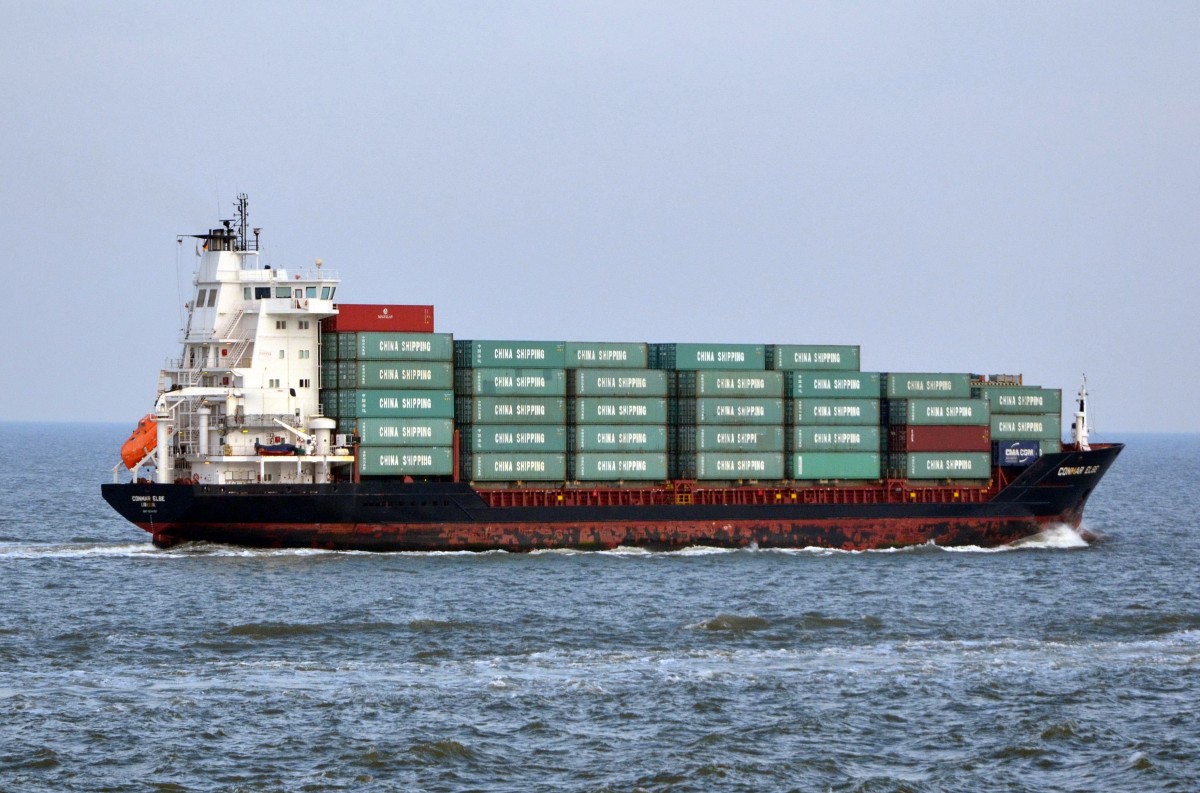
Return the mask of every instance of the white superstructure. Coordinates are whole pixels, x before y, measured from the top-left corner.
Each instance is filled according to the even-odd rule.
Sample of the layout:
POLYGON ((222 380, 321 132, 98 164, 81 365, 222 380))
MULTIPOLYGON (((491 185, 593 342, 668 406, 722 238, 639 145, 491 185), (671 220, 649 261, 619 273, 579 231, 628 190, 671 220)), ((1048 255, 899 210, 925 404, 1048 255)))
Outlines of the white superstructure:
POLYGON ((155 412, 158 425, 158 445, 142 464, 155 466, 155 480, 164 483, 185 479, 210 484, 267 482, 308 483, 329 481, 329 463, 353 461, 346 451, 332 448, 334 421, 323 417, 320 403, 320 319, 336 315, 337 274, 322 267, 319 259, 312 270, 294 271, 260 264, 257 228, 247 240, 247 197, 238 195, 237 219, 223 221, 223 226, 197 236, 199 263, 194 276, 181 357, 168 362, 160 376, 155 412), (281 443, 297 445, 299 454, 278 456, 260 454, 259 447, 281 443))

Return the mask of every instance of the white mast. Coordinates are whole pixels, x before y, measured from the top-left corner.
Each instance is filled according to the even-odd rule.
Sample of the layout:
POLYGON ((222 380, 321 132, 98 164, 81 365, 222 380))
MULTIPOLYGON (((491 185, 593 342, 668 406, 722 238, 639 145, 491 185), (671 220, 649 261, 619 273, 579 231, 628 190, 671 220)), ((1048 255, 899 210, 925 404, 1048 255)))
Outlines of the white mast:
POLYGON ((1088 396, 1085 373, 1077 398, 1078 407, 1072 427, 1073 441, 1081 451, 1089 451, 1089 431, 1087 413, 1087 400, 1088 396))

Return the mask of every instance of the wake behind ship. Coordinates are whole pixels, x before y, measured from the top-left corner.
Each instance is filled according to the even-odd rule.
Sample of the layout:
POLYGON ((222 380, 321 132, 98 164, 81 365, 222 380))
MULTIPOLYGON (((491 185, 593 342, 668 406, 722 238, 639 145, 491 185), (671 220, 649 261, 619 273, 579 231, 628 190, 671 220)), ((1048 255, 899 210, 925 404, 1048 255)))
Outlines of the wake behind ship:
POLYGON ((125 444, 103 498, 161 546, 200 540, 258 547, 307 547, 382 551, 679 548, 693 545, 865 549, 923 544, 997 546, 1037 533, 1052 523, 1079 527, 1087 499, 1123 447, 1089 443, 1085 387, 1074 404, 1071 443, 1062 443, 1062 391, 1026 384, 1019 375, 863 372, 855 345, 460 340, 434 330, 433 306, 338 304, 339 275, 318 264, 306 272, 260 265, 258 228, 248 238, 247 198, 241 195, 235 218, 197 237, 198 262, 181 355, 160 373, 157 399, 125 444))

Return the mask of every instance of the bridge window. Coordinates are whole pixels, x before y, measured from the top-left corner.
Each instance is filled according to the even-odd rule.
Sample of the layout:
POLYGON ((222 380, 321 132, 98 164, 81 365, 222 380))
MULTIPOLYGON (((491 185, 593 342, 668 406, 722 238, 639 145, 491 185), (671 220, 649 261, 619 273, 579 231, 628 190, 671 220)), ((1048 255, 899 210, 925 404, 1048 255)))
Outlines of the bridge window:
POLYGON ((305 289, 305 296, 308 298, 315 298, 317 294, 317 290, 316 286, 307 286, 305 289))
POLYGON ((251 300, 253 297, 253 291, 251 287, 245 287, 243 291, 243 296, 244 300, 251 300))
POLYGON ((321 290, 321 299, 330 299, 330 287, 324 286, 321 290))
POLYGON ((207 303, 207 307, 213 307, 217 298, 218 290, 215 288, 210 290, 208 299, 207 303))
POLYGON ((271 295, 270 287, 255 287, 254 299, 268 299, 271 295))
POLYGON ((195 305, 198 308, 204 307, 206 299, 207 289, 200 289, 198 292, 198 296, 195 305))

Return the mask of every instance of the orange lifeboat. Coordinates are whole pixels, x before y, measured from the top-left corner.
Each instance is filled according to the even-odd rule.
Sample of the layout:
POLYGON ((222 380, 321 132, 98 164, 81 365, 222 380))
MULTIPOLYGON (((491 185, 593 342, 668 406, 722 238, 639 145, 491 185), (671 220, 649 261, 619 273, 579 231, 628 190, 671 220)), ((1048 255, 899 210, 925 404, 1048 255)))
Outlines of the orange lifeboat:
POLYGON ((157 446, 157 422, 154 414, 146 414, 139 422, 121 449, 121 458, 127 468, 131 470, 157 446))

